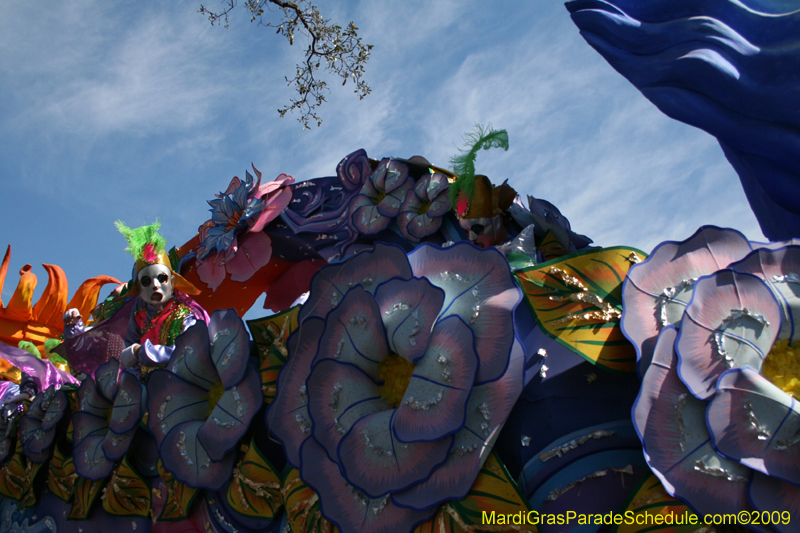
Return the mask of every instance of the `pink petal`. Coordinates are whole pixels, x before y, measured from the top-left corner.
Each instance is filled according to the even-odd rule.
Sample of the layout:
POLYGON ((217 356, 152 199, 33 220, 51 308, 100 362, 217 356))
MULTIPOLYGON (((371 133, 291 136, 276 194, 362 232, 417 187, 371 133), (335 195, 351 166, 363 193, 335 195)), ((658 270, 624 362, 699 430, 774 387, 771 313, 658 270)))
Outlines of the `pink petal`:
POLYGON ((231 275, 232 281, 245 281, 249 279, 260 269, 268 264, 271 257, 272 249, 270 237, 264 233, 248 233, 242 238, 242 242, 233 258, 226 265, 227 270, 231 275))
MULTIPOLYGON (((238 177, 234 177, 231 181, 228 187, 224 193, 222 194, 227 195, 231 194, 240 186, 241 182, 241 181, 238 177)), ((216 196, 220 197, 223 195, 217 195, 216 196)))
POLYGON ((223 253, 217 253, 204 260, 199 260, 195 263, 198 276, 202 282, 206 284, 212 291, 216 291, 220 284, 225 280, 226 274, 226 269, 222 261, 223 253))
MULTIPOLYGON (((265 193, 263 198, 264 204, 261 212, 252 228, 248 231, 252 233, 259 232, 265 227, 264 226, 279 216, 284 209, 288 206, 291 201, 293 196, 293 192, 291 188, 286 187, 277 191, 273 194, 269 194, 265 193)), ((265 185, 268 186, 274 184, 275 182, 265 185)), ((293 181, 293 177, 288 179, 293 181)))
POLYGON ((259 186, 255 195, 256 198, 262 198, 262 197, 289 185, 293 184, 295 180, 293 177, 285 174, 282 174, 273 181, 260 186, 259 186))

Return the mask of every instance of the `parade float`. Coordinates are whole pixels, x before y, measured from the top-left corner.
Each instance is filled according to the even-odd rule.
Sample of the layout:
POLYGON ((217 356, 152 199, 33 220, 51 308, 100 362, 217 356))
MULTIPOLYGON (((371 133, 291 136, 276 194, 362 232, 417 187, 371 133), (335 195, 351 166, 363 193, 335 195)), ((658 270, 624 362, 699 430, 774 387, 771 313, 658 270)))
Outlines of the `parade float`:
MULTIPOLYGON (((170 248, 159 233, 159 223, 137 229, 117 224, 135 264, 129 281, 102 276, 85 281, 69 302, 66 278, 56 265, 44 265, 51 279, 36 305, 31 302, 36 279, 25 266, 11 300, 0 307, 0 531, 356 532, 591 531, 696 530, 703 526, 674 521, 654 527, 636 516, 680 517, 750 513, 769 516, 755 531, 799 532, 800 500, 800 412, 794 399, 800 388, 800 244, 796 136, 796 76, 779 76, 780 65, 797 63, 787 31, 800 15, 719 0, 681 8, 669 4, 576 0, 566 4, 586 40, 662 110, 715 134, 738 173, 769 243, 753 242, 734 229, 705 226, 682 242, 663 242, 650 253, 625 246, 596 247, 549 201, 519 194, 503 180, 478 174, 480 149, 509 149, 506 131, 478 127, 449 166, 420 156, 373 158, 361 149, 343 157, 332 176, 298 180, 272 168, 270 182, 254 167, 209 200, 211 218, 187 232, 188 242, 170 248), (263 319, 241 319, 265 293, 263 319), (99 291, 107 283, 115 289, 100 301, 99 291), (631 524, 605 519, 632 516, 631 524)), ((0 288, 8 276, 10 249, 0 268, 0 288)))

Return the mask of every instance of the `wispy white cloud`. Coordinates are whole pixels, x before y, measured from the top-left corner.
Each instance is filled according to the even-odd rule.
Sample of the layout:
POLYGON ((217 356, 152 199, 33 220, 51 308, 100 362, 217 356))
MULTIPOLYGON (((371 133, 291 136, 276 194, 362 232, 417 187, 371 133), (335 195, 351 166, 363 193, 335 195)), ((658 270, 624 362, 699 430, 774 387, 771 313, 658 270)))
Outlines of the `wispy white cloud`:
POLYGON ((0 174, 7 195, 0 198, 4 220, 27 220, 17 229, 0 222, 0 245, 13 241, 19 260, 43 260, 63 264, 73 280, 103 272, 126 276, 130 267, 112 223, 118 217, 135 226, 161 218, 170 244, 182 244, 208 216, 206 201, 254 163, 269 180, 283 172, 304 179, 333 174, 340 158, 361 147, 372 157, 421 155, 444 167, 476 122, 509 130, 511 150, 481 152, 478 167, 496 182, 506 179, 521 193, 551 200, 571 220, 573 227, 603 245, 629 244, 648 251, 661 240, 686 238, 702 223, 737 227, 753 239, 761 237, 736 177, 712 137, 664 117, 583 41, 562 5, 542 2, 414 1, 320 2, 320 10, 340 25, 354 19, 365 41, 376 45, 366 75, 374 92, 363 101, 333 80, 327 102, 321 109, 323 128, 302 131, 292 114, 280 120, 276 111, 294 95, 283 80, 302 56, 302 41, 290 47, 272 31, 249 23, 243 13, 231 19, 231 29, 211 27, 192 2, 177 4, 66 2, 43 8, 28 2, 0 4, 0 128, 12 140, 0 148, 0 174), (99 260, 76 253, 69 240, 90 243, 99 260), (31 205, 59 222, 27 218, 31 205), (100 271, 88 271, 93 261, 100 271))

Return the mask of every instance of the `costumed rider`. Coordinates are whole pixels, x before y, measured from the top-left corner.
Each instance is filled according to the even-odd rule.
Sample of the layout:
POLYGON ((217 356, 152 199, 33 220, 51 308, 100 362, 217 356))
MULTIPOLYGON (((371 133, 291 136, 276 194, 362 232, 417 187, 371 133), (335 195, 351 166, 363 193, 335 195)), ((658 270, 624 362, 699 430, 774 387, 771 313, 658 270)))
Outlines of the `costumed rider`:
POLYGON ((555 255, 573 253, 588 246, 592 240, 571 230, 568 220, 549 202, 528 196, 527 208, 514 189, 505 182, 498 186, 493 185, 486 175, 475 175, 475 160, 479 151, 492 148, 508 149, 508 135, 506 131, 477 126, 475 131, 464 138, 469 142, 465 149, 451 159, 454 177, 450 179, 450 202, 462 228, 471 242, 482 248, 495 247, 505 255, 513 268, 522 268, 548 259, 555 255), (546 240, 548 234, 552 235, 556 245, 548 244, 547 250, 539 250, 537 244, 546 240))
MULTIPOLYGON (((119 220, 116 225, 128 242, 127 252, 134 256, 135 262, 132 279, 127 285, 127 293, 120 297, 136 297, 128 324, 124 340, 125 347, 120 354, 120 361, 127 368, 139 368, 145 373, 153 368, 166 366, 173 352, 176 338, 199 320, 209 323, 208 314, 189 296, 201 293, 197 288, 172 269, 169 257, 165 250, 166 240, 158 232, 161 223, 131 229, 119 220)), ((83 333, 85 328, 77 309, 70 309, 64 315, 64 338, 67 339, 83 333)))
POLYGON ((475 174, 475 161, 479 151, 494 148, 508 149, 508 135, 506 130, 493 130, 490 125, 486 128, 477 125, 475 131, 466 135, 467 146, 458 154, 451 159, 454 177, 450 178, 449 189, 451 209, 455 212, 461 227, 471 242, 481 248, 497 247, 511 261, 512 257, 522 257, 525 265, 532 264, 536 261, 536 251, 533 236, 533 227, 515 231, 511 240, 507 225, 512 221, 508 211, 517 197, 516 191, 505 182, 498 186, 494 186, 487 176, 475 174))
POLYGON ((471 199, 463 189, 460 193, 456 205, 456 213, 461 227, 467 234, 470 242, 482 248, 487 248, 501 244, 508 239, 509 234, 504 223, 503 214, 512 204, 517 195, 516 191, 506 183, 495 187, 486 176, 478 175, 474 177, 471 199))
POLYGON ((125 339, 126 348, 122 351, 120 358, 123 365, 129 368, 141 367, 143 371, 156 367, 162 367, 167 364, 174 350, 175 339, 199 320, 209 322, 208 314, 189 296, 200 294, 199 290, 172 269, 169 257, 165 250, 166 241, 158 232, 160 225, 158 221, 153 225, 132 229, 117 220, 116 225, 129 244, 126 250, 135 257, 134 276, 127 295, 139 295, 133 308, 125 339))

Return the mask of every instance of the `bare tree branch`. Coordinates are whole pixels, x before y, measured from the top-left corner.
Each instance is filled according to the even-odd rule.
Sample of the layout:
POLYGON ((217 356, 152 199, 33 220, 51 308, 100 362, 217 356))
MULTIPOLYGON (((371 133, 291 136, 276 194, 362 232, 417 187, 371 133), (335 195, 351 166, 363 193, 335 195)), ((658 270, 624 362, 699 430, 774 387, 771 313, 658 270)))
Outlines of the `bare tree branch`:
MULTIPOLYGON (((357 33, 358 29, 352 21, 344 28, 325 19, 316 7, 307 0, 290 1, 282 0, 245 0, 244 4, 251 16, 251 22, 257 20, 260 25, 273 28, 293 45, 296 33, 306 36, 309 42, 305 52, 305 61, 296 65, 296 74, 292 79, 285 77, 288 86, 293 86, 299 96, 277 111, 281 117, 290 112, 299 111, 301 115, 298 119, 306 130, 312 120, 320 127, 322 120, 315 111, 325 100, 325 94, 330 91, 325 80, 319 78, 321 70, 340 77, 344 86, 349 80, 355 84, 354 92, 362 99, 372 91, 363 78, 366 64, 373 46, 363 43, 357 33), (274 21, 269 19, 271 12, 277 20, 279 14, 280 20, 274 21)), ((201 4, 199 12, 208 17, 211 24, 229 25, 229 13, 236 8, 238 0, 223 0, 223 10, 214 13, 201 4)))

